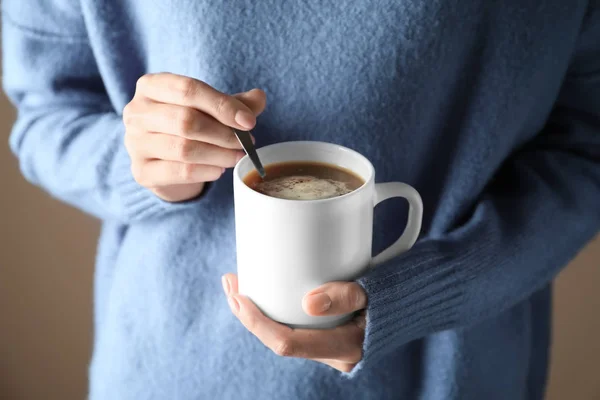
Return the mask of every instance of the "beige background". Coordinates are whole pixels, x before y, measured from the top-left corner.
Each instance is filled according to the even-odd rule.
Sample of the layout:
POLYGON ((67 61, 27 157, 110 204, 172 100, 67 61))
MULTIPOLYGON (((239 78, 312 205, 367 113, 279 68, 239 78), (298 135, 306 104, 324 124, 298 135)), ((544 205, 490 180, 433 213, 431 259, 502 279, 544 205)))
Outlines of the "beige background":
MULTIPOLYGON (((67 400, 84 399, 86 394, 86 378, 91 342, 92 280, 96 239, 99 227, 97 221, 52 199, 41 191, 25 182, 18 172, 17 164, 6 144, 14 113, 5 97, 0 94, 0 376, 0 399, 13 400, 67 400)), ((600 400, 600 245, 598 236, 561 275, 557 282, 555 294, 554 344, 548 400, 600 400)))

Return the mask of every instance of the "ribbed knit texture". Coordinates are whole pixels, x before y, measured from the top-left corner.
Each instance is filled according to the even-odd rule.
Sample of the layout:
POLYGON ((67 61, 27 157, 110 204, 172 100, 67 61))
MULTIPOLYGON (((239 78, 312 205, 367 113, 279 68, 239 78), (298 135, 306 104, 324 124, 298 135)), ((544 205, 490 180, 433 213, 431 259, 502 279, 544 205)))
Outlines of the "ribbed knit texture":
MULTIPOLYGON (((90 400, 201 399, 214 400, 299 399, 542 400, 545 386, 549 345, 551 280, 600 227, 600 5, 597 0, 551 1, 516 0, 499 2, 431 0, 303 1, 296 2, 235 0, 215 3, 202 0, 136 2, 125 0, 3 0, 3 86, 20 113, 9 140, 25 177, 58 198, 104 221, 98 251, 94 291, 94 353, 90 368, 90 400), (162 201, 134 181, 123 140, 122 109, 134 95, 136 80, 145 73, 162 71, 192 76, 230 94, 258 87, 266 91, 269 103, 254 132, 259 146, 287 140, 320 140, 342 144, 361 152, 375 164, 378 182, 401 181, 414 186, 422 194, 425 210, 422 236, 412 250, 369 271, 358 281, 369 295, 363 360, 349 375, 312 361, 277 357, 242 327, 228 309, 220 284, 222 273, 235 271, 235 242, 231 172, 227 173, 202 196, 179 205, 162 201)), ((403 202, 389 200, 376 208, 374 252, 386 247, 403 231, 406 212, 403 202)))

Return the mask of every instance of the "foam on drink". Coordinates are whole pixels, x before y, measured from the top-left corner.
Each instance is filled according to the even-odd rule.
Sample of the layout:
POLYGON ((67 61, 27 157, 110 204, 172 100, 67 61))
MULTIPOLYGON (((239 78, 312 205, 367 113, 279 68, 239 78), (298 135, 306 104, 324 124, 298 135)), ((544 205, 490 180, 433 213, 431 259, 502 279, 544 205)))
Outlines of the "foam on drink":
POLYGON ((261 193, 273 197, 292 200, 317 200, 337 197, 350 193, 364 184, 363 179, 351 171, 335 165, 325 163, 302 161, 295 161, 270 164, 265 167, 267 177, 263 181, 255 170, 251 172, 243 179, 247 186, 261 193))
POLYGON ((274 197, 293 200, 314 200, 323 199, 340 196, 350 192, 354 189, 349 188, 347 183, 330 179, 324 179, 311 176, 287 176, 268 181, 257 183, 254 189, 269 196, 274 197))

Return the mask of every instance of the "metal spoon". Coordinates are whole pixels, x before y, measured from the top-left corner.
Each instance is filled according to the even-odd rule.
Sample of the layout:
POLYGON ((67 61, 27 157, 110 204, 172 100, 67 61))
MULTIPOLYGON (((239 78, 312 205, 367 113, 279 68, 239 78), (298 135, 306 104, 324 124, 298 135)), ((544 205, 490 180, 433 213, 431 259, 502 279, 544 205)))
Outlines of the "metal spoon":
POLYGON ((249 157, 255 168, 258 172, 261 178, 264 179, 266 175, 264 168, 259 158, 255 147, 250 135, 250 131, 241 131, 233 129, 235 135, 242 146, 245 152, 249 157))

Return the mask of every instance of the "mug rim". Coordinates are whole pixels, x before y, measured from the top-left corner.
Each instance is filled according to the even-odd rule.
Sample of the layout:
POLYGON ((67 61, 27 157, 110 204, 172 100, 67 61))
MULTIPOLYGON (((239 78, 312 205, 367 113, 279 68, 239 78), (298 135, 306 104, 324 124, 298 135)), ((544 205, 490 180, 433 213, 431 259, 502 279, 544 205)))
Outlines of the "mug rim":
MULTIPOLYGON (((346 194, 340 196, 323 199, 306 200, 286 199, 269 196, 254 190, 245 184, 241 175, 240 166, 243 162, 250 162, 248 154, 239 160, 233 171, 233 177, 240 185, 243 190, 252 193, 251 195, 258 196, 268 201, 283 202, 298 204, 319 204, 344 200, 358 195, 367 189, 368 186, 374 181, 375 173, 374 167, 368 158, 357 151, 347 147, 334 143, 319 141, 286 141, 265 146, 257 149, 258 153, 262 150, 299 144, 303 144, 334 148, 349 153, 354 157, 365 163, 368 168, 369 172, 368 176, 360 187, 346 194)), ((352 172, 356 172, 348 167, 352 172)))

